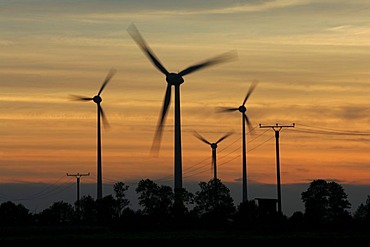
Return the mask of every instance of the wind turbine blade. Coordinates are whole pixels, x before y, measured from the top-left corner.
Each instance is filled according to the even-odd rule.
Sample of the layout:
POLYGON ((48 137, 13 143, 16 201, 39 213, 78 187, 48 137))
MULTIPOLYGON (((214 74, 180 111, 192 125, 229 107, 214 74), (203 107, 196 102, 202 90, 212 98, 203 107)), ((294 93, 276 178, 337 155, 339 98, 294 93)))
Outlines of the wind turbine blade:
POLYGON ((194 136, 196 137, 200 140, 207 144, 211 145, 212 144, 208 141, 198 133, 195 131, 194 132, 194 136))
POLYGON ((244 100, 242 105, 244 106, 247 100, 250 96, 252 92, 253 92, 257 85, 257 81, 253 81, 249 88, 249 89, 244 100))
POLYGON ((245 113, 243 114, 246 121, 246 123, 250 132, 252 133, 253 132, 253 128, 251 122, 245 113))
POLYGON ((128 28, 127 30, 128 32, 134 40, 157 68, 158 69, 164 74, 167 76, 169 73, 160 62, 158 58, 156 57, 154 53, 149 47, 143 38, 134 24, 132 23, 128 28))
POLYGON ((162 133, 163 125, 160 125, 158 124, 155 135, 153 141, 153 143, 151 149, 151 153, 154 155, 158 155, 159 150, 162 136, 162 133))
POLYGON ((237 111, 240 109, 238 108, 233 108, 223 107, 219 107, 218 110, 218 112, 230 112, 237 111))
POLYGON ((203 62, 189 67, 179 72, 179 75, 184 76, 191 73, 196 71, 207 67, 213 65, 228 61, 233 59, 236 58, 236 53, 235 51, 231 51, 226 53, 225 53, 210 59, 203 62))
POLYGON ((223 140, 228 137, 233 133, 231 132, 230 132, 226 134, 217 141, 215 143, 217 144, 223 140))
POLYGON ((162 113, 161 111, 160 125, 163 125, 168 109, 170 104, 171 96, 171 86, 172 85, 168 84, 167 85, 166 91, 163 104, 162 113))
POLYGON ((100 96, 100 95, 105 87, 106 87, 107 84, 116 72, 116 70, 112 68, 108 73, 99 91, 97 95, 100 96))
POLYGON ((104 128, 108 129, 109 127, 110 129, 110 124, 108 122, 105 114, 100 104, 98 104, 99 109, 101 118, 102 119, 104 128))
POLYGON ((94 99, 90 97, 89 97, 74 95, 70 95, 70 99, 72 100, 85 101, 90 101, 94 99))
POLYGON ((156 132, 153 141, 151 149, 151 154, 157 156, 158 156, 159 151, 161 142, 163 129, 163 125, 158 125, 156 129, 156 132))
POLYGON ((163 126, 165 118, 166 117, 170 102, 171 98, 171 84, 167 84, 167 86, 163 104, 162 111, 160 117, 159 122, 157 126, 156 131, 153 142, 151 152, 154 153, 158 153, 161 139, 162 135, 163 126))

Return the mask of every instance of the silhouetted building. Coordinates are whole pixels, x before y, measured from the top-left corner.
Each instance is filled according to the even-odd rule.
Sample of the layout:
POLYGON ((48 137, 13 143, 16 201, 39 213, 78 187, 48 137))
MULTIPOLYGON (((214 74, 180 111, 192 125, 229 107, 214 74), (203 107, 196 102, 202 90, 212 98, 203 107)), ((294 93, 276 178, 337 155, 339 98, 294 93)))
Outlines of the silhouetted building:
POLYGON ((277 204, 278 200, 277 199, 269 198, 257 198, 253 199, 255 200, 258 207, 259 215, 262 217, 267 217, 276 215, 277 211, 277 204))

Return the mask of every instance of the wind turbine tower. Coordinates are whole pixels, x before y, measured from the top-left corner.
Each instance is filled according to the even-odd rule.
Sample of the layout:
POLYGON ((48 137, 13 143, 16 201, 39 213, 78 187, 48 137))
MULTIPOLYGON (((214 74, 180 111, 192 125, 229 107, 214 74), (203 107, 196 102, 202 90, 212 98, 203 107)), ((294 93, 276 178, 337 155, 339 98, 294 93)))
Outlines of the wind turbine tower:
POLYGON ((111 69, 107 75, 100 88, 97 94, 93 97, 87 97, 83 96, 71 95, 72 99, 80 101, 93 101, 97 106, 97 199, 102 199, 102 166, 101 143, 101 121, 103 121, 103 126, 108 129, 109 125, 109 124, 104 113, 103 109, 101 105, 102 100, 101 96, 100 96, 106 86, 115 73, 116 71, 115 69, 111 69))
POLYGON ((242 201, 244 202, 248 201, 247 188, 247 149, 246 130, 246 126, 247 124, 250 134, 253 131, 251 122, 248 117, 246 113, 247 109, 245 105, 247 101, 257 85, 257 81, 253 81, 249 88, 247 93, 242 103, 239 107, 229 107, 223 108, 219 111, 222 112, 231 112, 238 111, 241 113, 242 123, 242 201))
POLYGON ((197 138, 210 146, 212 150, 212 161, 214 176, 214 181, 218 180, 217 179, 217 173, 216 156, 216 150, 218 146, 218 143, 225 139, 233 133, 231 132, 230 132, 226 134, 220 138, 215 142, 212 143, 207 140, 202 136, 199 133, 195 132, 194 134, 197 138))
POLYGON ((171 99, 172 86, 173 86, 175 95, 174 98, 174 187, 175 191, 182 188, 182 152, 181 129, 180 104, 180 85, 184 83, 184 76, 205 68, 214 65, 230 60, 236 57, 236 52, 228 52, 200 63, 188 67, 178 73, 170 72, 165 68, 147 44, 134 24, 131 24, 127 30, 133 39, 138 45, 153 64, 165 77, 167 84, 162 109, 157 126, 152 147, 152 153, 157 153, 159 149, 165 120, 171 99))

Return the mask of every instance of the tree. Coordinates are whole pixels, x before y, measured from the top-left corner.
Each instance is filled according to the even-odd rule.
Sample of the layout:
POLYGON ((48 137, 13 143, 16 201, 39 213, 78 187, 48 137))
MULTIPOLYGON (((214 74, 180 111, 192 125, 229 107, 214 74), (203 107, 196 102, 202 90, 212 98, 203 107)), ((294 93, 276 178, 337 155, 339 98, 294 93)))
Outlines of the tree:
POLYGON ((16 205, 16 204, 10 201, 9 201, 2 203, 0 206, 0 225, 5 226, 23 226, 28 224, 31 223, 31 217, 32 215, 30 214, 28 209, 27 209, 21 204, 16 205))
POLYGON ((309 222, 319 224, 317 223, 322 223, 326 221, 328 205, 328 196, 329 196, 327 188, 327 182, 324 180, 314 180, 310 185, 307 191, 301 193, 301 198, 304 203, 305 207, 305 217, 309 222))
POLYGON ((370 226, 370 195, 368 195, 366 200, 365 204, 361 203, 356 210, 354 214, 354 218, 359 224, 364 225, 368 227, 370 226))
POLYGON ((56 202, 55 202, 48 208, 39 213, 39 219, 42 224, 53 225, 68 225, 72 223, 74 214, 75 213, 74 209, 72 205, 66 202, 60 201, 56 202))
POLYGON ((154 217, 158 219, 165 218, 169 217, 172 207, 174 198, 174 194, 170 186, 162 185, 160 186, 151 180, 147 179, 139 181, 136 191, 139 195, 139 205, 143 206, 142 214, 148 215, 154 217))
POLYGON ((107 195, 102 198, 95 201, 97 216, 98 223, 104 225, 111 225, 117 221, 119 217, 118 202, 112 195, 107 195))
POLYGON ((118 216, 121 216, 123 211, 130 205, 130 201, 126 198, 126 192, 129 188, 129 186, 122 182, 117 182, 119 183, 115 183, 113 189, 115 193, 115 196, 118 204, 117 207, 118 212, 118 216))
POLYGON ((350 213, 346 210, 351 208, 351 205, 347 198, 348 198, 347 194, 344 191, 343 187, 340 185, 334 182, 329 182, 328 185, 329 196, 328 200, 329 212, 329 218, 333 221, 340 221, 344 220, 350 216, 350 213))
POLYGON ((200 182, 199 185, 201 190, 195 193, 195 204, 194 211, 204 220, 209 224, 216 226, 224 225, 226 223, 230 221, 232 217, 236 210, 233 199, 230 194, 230 190, 222 183, 220 179, 211 179, 208 183, 204 182, 200 182))
POLYGON ((254 227, 258 224, 259 220, 259 214, 258 207, 255 201, 253 200, 247 200, 245 201, 240 203, 237 207, 236 212, 234 216, 234 223, 236 227, 241 228, 250 228, 254 227))
POLYGON ((184 188, 176 188, 178 189, 174 189, 174 196, 178 196, 178 198, 174 200, 173 206, 172 209, 172 214, 180 220, 188 214, 189 213, 188 206, 194 203, 194 194, 193 194, 189 192, 184 188))
POLYGON ((301 193, 301 198, 304 203, 305 207, 305 220, 309 223, 318 225, 319 224, 334 223, 349 217, 349 213, 347 210, 351 205, 347 199, 347 195, 341 185, 340 185, 335 182, 328 182, 321 179, 312 181, 307 191, 301 193))
POLYGON ((80 214, 81 220, 82 222, 91 224, 97 222, 97 210, 94 198, 92 196, 88 195, 86 196, 82 196, 82 198, 80 200, 80 214))

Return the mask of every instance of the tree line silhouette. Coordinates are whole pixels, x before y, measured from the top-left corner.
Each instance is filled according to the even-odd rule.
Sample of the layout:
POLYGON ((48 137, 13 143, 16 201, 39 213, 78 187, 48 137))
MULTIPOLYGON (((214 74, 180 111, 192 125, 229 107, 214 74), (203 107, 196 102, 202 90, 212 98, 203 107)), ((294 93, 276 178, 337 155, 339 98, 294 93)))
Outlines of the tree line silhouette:
POLYGON ((159 185, 149 179, 140 180, 135 190, 138 195, 138 202, 141 208, 134 211, 130 206, 130 202, 126 197, 126 192, 130 187, 123 182, 116 182, 113 187, 114 195, 110 194, 100 199, 95 199, 89 195, 83 197, 72 204, 61 201, 55 202, 49 207, 38 213, 31 213, 25 206, 8 201, 0 204, 0 227, 17 227, 40 226, 46 227, 83 226, 102 226, 110 229, 133 230, 137 231, 144 230, 196 230, 209 229, 216 230, 243 229, 247 230, 270 229, 311 230, 330 229, 339 230, 370 229, 370 196, 368 195, 365 203, 360 204, 353 215, 349 211, 351 205, 343 188, 340 184, 319 179, 311 182, 307 190, 301 193, 301 199, 304 204, 304 212, 296 211, 289 217, 278 213, 275 205, 270 211, 256 200, 249 200, 236 205, 230 194, 230 190, 224 185, 220 179, 212 179, 207 182, 199 182, 200 189, 194 193, 189 192, 183 188, 176 192, 168 185, 159 185))

